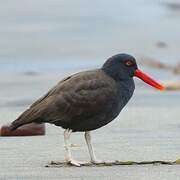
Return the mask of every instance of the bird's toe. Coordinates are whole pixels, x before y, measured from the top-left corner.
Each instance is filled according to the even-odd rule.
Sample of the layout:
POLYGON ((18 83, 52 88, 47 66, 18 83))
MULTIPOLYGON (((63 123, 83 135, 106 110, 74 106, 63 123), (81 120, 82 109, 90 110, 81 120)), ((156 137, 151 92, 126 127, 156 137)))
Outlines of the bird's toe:
POLYGON ((105 162, 105 161, 97 159, 95 160, 91 160, 91 163, 94 164, 104 164, 105 162))
POLYGON ((87 163, 88 162, 77 161, 79 160, 70 159, 68 162, 69 164, 74 166, 79 167, 82 165, 87 163))

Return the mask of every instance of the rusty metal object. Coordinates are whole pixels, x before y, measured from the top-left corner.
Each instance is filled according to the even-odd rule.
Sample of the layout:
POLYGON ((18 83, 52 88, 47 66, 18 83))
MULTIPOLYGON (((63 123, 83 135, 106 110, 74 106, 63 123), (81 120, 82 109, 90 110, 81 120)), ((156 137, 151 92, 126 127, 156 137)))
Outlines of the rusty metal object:
POLYGON ((45 135, 45 124, 40 124, 30 123, 32 124, 25 125, 19 128, 14 131, 9 130, 10 124, 4 125, 0 127, 0 136, 30 136, 45 135))

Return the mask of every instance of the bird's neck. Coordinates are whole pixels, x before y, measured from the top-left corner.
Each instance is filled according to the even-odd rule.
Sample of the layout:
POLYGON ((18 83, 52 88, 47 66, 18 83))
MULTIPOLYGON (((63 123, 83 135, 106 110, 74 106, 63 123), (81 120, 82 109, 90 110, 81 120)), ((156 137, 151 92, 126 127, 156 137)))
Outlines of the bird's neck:
POLYGON ((134 91, 135 87, 134 79, 132 78, 127 80, 118 81, 118 84, 120 91, 126 94, 132 95, 134 91))
POLYGON ((135 88, 135 86, 133 78, 129 80, 118 81, 117 83, 118 89, 118 95, 117 97, 119 98, 119 102, 121 102, 120 107, 123 108, 128 102, 132 96, 135 88))
POLYGON ((133 77, 129 77, 121 75, 124 74, 120 72, 115 70, 113 72, 113 69, 111 68, 102 67, 102 71, 113 79, 114 79, 118 87, 118 89, 119 93, 117 93, 121 96, 127 96, 128 98, 131 97, 134 91, 135 87, 134 81, 133 77))
POLYGON ((108 66, 104 66, 100 69, 103 69, 101 70, 116 81, 130 81, 134 79, 131 77, 130 78, 128 74, 126 75, 127 74, 123 71, 120 71, 118 68, 118 67, 109 68, 108 66))

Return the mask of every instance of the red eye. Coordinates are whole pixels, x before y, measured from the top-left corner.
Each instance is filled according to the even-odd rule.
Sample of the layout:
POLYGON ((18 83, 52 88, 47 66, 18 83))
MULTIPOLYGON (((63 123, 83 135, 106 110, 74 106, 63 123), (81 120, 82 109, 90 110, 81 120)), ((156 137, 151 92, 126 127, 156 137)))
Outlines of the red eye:
POLYGON ((133 66, 134 64, 134 62, 130 60, 127 60, 125 63, 126 66, 133 66))

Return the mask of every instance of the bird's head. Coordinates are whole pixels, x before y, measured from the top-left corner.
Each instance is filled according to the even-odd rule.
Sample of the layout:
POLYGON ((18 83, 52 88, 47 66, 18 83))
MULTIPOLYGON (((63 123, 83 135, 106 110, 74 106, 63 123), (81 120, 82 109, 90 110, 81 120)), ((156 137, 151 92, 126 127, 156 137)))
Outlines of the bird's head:
POLYGON ((157 89, 162 90, 166 89, 163 86, 154 80, 149 76, 140 70, 139 70, 135 59, 133 56, 126 54, 118 54, 109 58, 104 64, 102 68, 103 70, 113 78, 116 80, 125 80, 133 78, 135 76, 139 78, 148 84, 156 88, 157 89))

